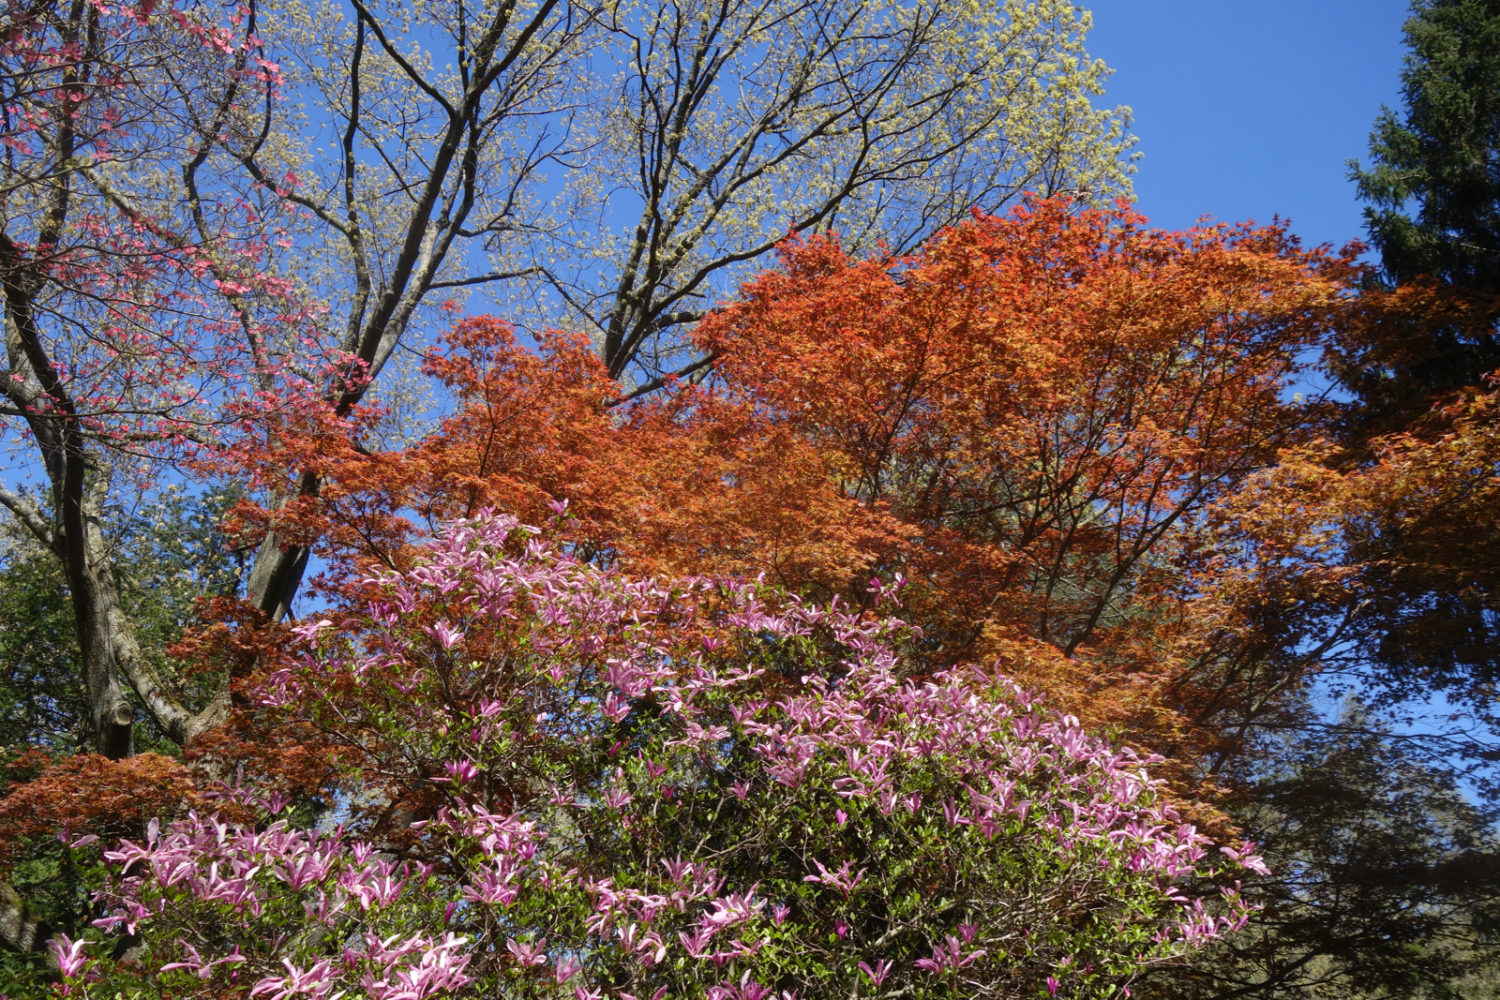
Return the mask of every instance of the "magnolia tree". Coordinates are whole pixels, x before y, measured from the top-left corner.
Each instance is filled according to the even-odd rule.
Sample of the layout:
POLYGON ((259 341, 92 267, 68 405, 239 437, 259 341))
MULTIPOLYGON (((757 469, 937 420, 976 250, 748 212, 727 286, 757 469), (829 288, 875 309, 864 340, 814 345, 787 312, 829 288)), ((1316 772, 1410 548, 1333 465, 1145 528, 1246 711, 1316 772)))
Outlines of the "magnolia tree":
POLYGON ((598 571, 506 516, 459 522, 403 569, 372 574, 345 610, 297 629, 298 641, 250 686, 268 724, 320 735, 333 807, 314 825, 246 771, 217 816, 189 814, 102 853, 112 872, 87 936, 53 939, 63 994, 294 997, 572 996, 760 998, 775 996, 1113 996, 1140 970, 1240 926, 1249 914, 1230 881, 1239 869, 1261 867, 1248 848, 1215 851, 1171 810, 1139 757, 1088 735, 994 672, 974 667, 921 674, 916 631, 896 619, 806 604, 757 584, 694 579, 667 584, 598 571), (116 935, 137 935, 146 956, 129 963, 107 958, 116 935))

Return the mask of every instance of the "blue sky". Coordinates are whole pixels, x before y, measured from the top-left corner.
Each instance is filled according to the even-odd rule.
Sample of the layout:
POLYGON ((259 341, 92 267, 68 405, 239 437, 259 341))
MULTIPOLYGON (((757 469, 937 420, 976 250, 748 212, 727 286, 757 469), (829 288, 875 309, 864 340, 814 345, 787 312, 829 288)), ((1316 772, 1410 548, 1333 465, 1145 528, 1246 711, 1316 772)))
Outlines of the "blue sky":
POLYGON ((1363 235, 1361 207, 1347 178, 1346 159, 1365 159, 1369 132, 1382 103, 1400 109, 1401 25, 1409 13, 1406 0, 1093 0, 1094 27, 1087 48, 1117 71, 1108 83, 1107 101, 1133 107, 1141 158, 1136 183, 1138 207, 1157 226, 1180 229, 1205 214, 1222 221, 1269 221, 1273 214, 1292 220, 1292 228, 1306 243, 1340 243, 1363 235))

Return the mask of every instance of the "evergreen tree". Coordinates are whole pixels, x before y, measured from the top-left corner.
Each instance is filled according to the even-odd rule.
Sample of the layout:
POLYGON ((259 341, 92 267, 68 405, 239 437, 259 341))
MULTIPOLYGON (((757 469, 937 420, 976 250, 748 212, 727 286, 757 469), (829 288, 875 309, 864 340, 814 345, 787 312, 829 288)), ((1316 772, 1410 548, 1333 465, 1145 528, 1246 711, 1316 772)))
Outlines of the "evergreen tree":
MULTIPOLYGON (((1500 43, 1500 0, 1416 0, 1404 29, 1409 48, 1403 73, 1404 116, 1385 108, 1370 138, 1370 163, 1351 170, 1365 208, 1370 241, 1381 256, 1381 279, 1392 293, 1368 296, 1365 320, 1349 325, 1332 349, 1331 372, 1354 397, 1345 428, 1349 462, 1371 466, 1408 434, 1443 449, 1442 440, 1492 440, 1487 407, 1471 418, 1464 399, 1490 392, 1485 378, 1500 368, 1500 43)), ((1500 675, 1500 599, 1483 568, 1500 560, 1494 534, 1479 530, 1464 537, 1461 558, 1432 543, 1434 525, 1457 523, 1454 506, 1423 517, 1411 504, 1397 504, 1388 514, 1359 518, 1348 526, 1351 557, 1366 567, 1372 668, 1389 691, 1423 696, 1439 690, 1489 711, 1494 682, 1500 675)))
POLYGON ((1369 167, 1352 164, 1352 175, 1365 208, 1369 239, 1380 255, 1385 281, 1395 286, 1429 282, 1467 297, 1465 307, 1443 306, 1438 323, 1429 312, 1414 323, 1392 315, 1375 326, 1375 334, 1340 360, 1338 375, 1363 405, 1359 428, 1389 430, 1426 412, 1435 400, 1479 381, 1500 366, 1496 327, 1500 314, 1500 86, 1500 0, 1416 0, 1404 30, 1409 48, 1403 73, 1404 117, 1384 108, 1371 135, 1369 167))

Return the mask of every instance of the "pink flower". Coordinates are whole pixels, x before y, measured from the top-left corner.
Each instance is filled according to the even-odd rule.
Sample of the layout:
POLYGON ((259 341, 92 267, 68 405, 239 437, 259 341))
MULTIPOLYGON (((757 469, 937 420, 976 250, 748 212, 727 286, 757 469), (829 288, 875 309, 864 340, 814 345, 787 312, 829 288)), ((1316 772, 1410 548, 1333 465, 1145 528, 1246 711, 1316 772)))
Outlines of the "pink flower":
POLYGON ((306 994, 318 998, 327 993, 334 975, 327 959, 323 960, 304 971, 297 968, 286 958, 281 961, 287 971, 286 977, 268 977, 259 981, 250 992, 251 997, 273 993, 272 1000, 286 1000, 299 994, 306 994))
POLYGON ((830 872, 818 859, 813 859, 813 864, 818 868, 819 874, 805 876, 803 882, 822 883, 847 895, 862 882, 867 872, 863 869, 856 873, 852 872, 852 861, 848 861, 835 872, 830 872))
POLYGON ((743 894, 731 894, 711 902, 713 910, 703 918, 704 925, 717 929, 721 929, 750 920, 765 906, 764 900, 754 900, 755 886, 743 894))
POLYGON ((237 945, 231 954, 223 958, 210 961, 204 959, 191 944, 184 944, 183 948, 192 961, 168 963, 161 967, 161 971, 168 971, 180 968, 192 970, 199 979, 206 981, 211 977, 213 966, 223 964, 238 964, 243 963, 247 960, 241 955, 237 945))
POLYGON ((716 930, 713 926, 700 926, 691 937, 684 932, 677 933, 684 948, 690 956, 696 959, 702 957, 716 930))
POLYGON ((452 649, 463 637, 463 633, 459 630, 452 628, 444 618, 432 626, 429 631, 439 642, 445 650, 452 649))
POLYGON ((558 959, 555 968, 555 979, 558 984, 564 984, 575 975, 582 970, 583 966, 572 956, 563 956, 558 959))
POLYGON ((506 948, 516 959, 518 963, 524 967, 536 966, 546 962, 545 947, 547 938, 543 937, 533 943, 521 944, 513 938, 507 940, 506 948))
POLYGON ((51 939, 48 943, 58 964, 61 974, 66 978, 75 978, 90 961, 84 952, 87 942, 81 939, 75 941, 60 933, 51 939))
POLYGON ((1223 853, 1246 869, 1263 876, 1268 876, 1270 872, 1269 868, 1265 865, 1263 859, 1255 854, 1256 846, 1252 841, 1244 841, 1237 850, 1226 846, 1218 849, 1223 853))
POLYGON ((967 966, 986 954, 985 950, 981 949, 965 954, 957 937, 948 935, 944 946, 935 947, 931 957, 917 960, 913 966, 935 973, 939 973, 948 968, 959 969, 967 966))
POLYGON ((478 773, 478 769, 468 758, 460 761, 452 761, 444 763, 444 769, 448 778, 432 778, 433 781, 441 783, 451 782, 455 785, 462 785, 474 779, 478 773))
POLYGON ((873 968, 862 960, 858 966, 872 981, 876 986, 880 986, 887 977, 892 966, 890 961, 882 959, 876 962, 873 968))

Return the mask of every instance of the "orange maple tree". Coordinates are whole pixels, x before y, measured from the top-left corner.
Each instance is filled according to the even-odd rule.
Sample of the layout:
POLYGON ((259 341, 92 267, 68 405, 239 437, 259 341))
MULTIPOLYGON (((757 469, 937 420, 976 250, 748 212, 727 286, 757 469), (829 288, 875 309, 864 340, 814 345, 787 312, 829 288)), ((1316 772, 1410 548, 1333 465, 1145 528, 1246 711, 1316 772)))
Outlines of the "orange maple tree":
MULTIPOLYGON (((1305 356, 1349 310, 1355 267, 1347 256, 1302 249, 1283 227, 1215 226, 1177 233, 1152 230, 1131 210, 1077 211, 1065 200, 1033 201, 1004 217, 977 215, 906 258, 852 259, 827 235, 789 241, 780 266, 745 285, 740 299, 705 318, 693 336, 716 360, 711 379, 627 402, 584 339, 549 333, 527 346, 499 319, 464 319, 426 364, 457 404, 435 434, 403 452, 367 452, 345 434, 282 425, 254 453, 260 485, 274 488, 313 468, 327 483, 319 497, 269 513, 248 509, 244 525, 322 541, 337 566, 358 558, 401 567, 407 543, 439 523, 491 505, 540 522, 550 505, 567 499, 580 554, 639 573, 762 575, 799 592, 869 603, 871 578, 903 577, 906 605, 936 659, 990 658, 1094 723, 1119 727, 1148 747, 1191 761, 1232 740, 1225 713, 1267 710, 1295 678, 1265 675, 1265 655, 1287 636, 1263 625, 1301 595, 1270 599, 1244 585, 1243 543, 1224 531, 1226 502, 1285 450, 1315 440, 1327 412, 1292 395, 1305 356)), ((348 592, 348 573, 322 579, 321 585, 348 592)))

